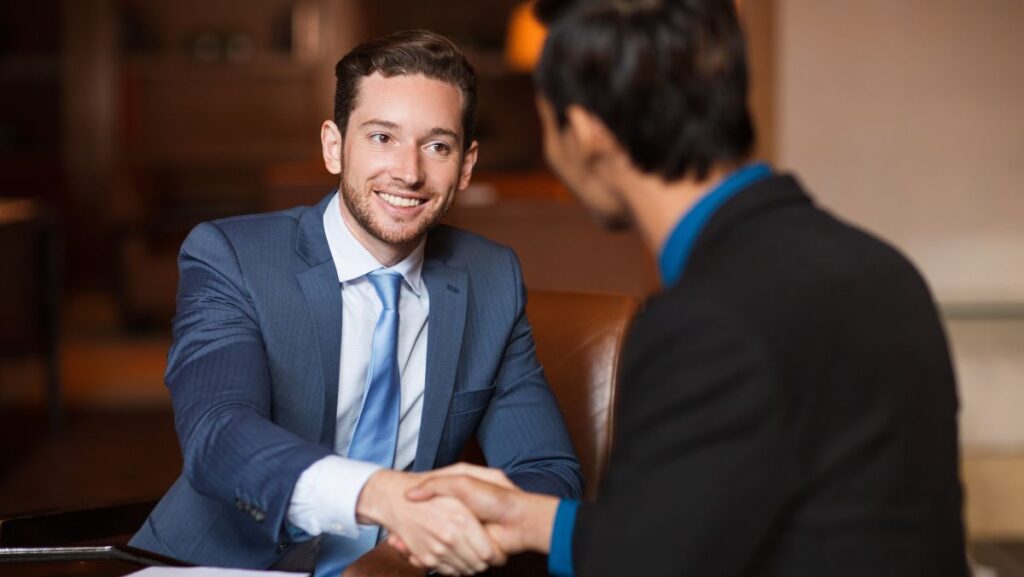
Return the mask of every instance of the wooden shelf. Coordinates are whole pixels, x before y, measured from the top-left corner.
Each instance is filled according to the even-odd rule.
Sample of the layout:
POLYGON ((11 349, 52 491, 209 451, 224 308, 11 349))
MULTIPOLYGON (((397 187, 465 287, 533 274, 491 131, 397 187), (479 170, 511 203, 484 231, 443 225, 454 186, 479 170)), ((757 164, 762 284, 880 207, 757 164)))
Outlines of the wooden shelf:
POLYGON ((211 79, 213 75, 219 76, 228 75, 233 78, 240 77, 300 77, 319 73, 317 63, 293 58, 289 55, 270 53, 255 57, 250 60, 239 62, 224 61, 204 62, 179 54, 131 55, 122 57, 122 69, 127 74, 144 78, 160 78, 166 76, 191 76, 199 80, 211 79))

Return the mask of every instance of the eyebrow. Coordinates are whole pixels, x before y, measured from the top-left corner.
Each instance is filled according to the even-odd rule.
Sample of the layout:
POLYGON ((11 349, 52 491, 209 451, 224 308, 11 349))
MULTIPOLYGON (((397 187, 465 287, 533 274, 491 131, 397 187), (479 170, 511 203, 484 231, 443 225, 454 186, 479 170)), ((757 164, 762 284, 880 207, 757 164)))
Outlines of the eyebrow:
MULTIPOLYGON (((370 119, 360 124, 361 128, 376 126, 393 130, 399 129, 399 125, 393 122, 381 119, 370 119)), ((440 127, 435 127, 428 131, 427 136, 430 137, 443 136, 448 137, 458 142, 460 139, 459 134, 452 130, 440 127)))
POLYGON ((439 127, 435 127, 428 132, 427 136, 445 136, 449 137, 457 142, 460 140, 459 135, 455 132, 451 130, 439 127))
POLYGON ((376 119, 370 119, 360 124, 360 127, 363 128, 370 126, 379 126, 385 128, 392 129, 396 129, 400 127, 396 123, 384 120, 376 119))

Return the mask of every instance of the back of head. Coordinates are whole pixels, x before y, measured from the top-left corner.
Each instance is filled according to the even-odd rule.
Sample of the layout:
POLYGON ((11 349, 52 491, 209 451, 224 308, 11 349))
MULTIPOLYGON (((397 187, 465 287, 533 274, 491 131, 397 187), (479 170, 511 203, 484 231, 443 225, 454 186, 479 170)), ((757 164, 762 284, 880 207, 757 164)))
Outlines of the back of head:
POLYGON ((362 78, 377 73, 385 77, 404 75, 420 75, 447 83, 459 88, 463 98, 462 109, 463 145, 467 149, 474 140, 477 102, 477 78, 474 70, 464 55, 452 41, 442 35, 425 30, 406 30, 362 43, 343 57, 336 65, 336 83, 334 121, 341 133, 345 134, 349 117, 357 102, 362 78))
POLYGON ((566 123, 566 107, 576 103, 599 118, 610 130, 639 169, 671 181, 684 177, 704 178, 713 167, 741 162, 750 154, 755 136, 747 102, 747 68, 744 41, 732 0, 593 0, 577 3, 560 13, 552 24, 535 77, 541 93, 553 106, 560 125, 566 123))

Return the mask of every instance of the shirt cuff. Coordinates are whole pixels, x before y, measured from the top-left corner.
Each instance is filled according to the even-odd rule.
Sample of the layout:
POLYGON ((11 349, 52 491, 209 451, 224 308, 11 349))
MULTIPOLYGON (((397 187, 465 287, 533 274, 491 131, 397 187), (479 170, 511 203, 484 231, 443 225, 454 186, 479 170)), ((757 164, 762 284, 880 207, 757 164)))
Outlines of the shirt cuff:
POLYGON ((335 455, 329 455, 314 463, 301 474, 294 488, 288 510, 287 518, 290 524, 313 536, 323 533, 330 533, 353 538, 359 536, 359 526, 356 520, 356 507, 360 493, 370 477, 383 467, 375 464, 345 458, 335 455))
POLYGON ((555 577, 574 577, 574 568, 572 552, 573 534, 579 506, 579 501, 569 500, 561 500, 557 509, 553 527, 548 562, 548 572, 555 577))

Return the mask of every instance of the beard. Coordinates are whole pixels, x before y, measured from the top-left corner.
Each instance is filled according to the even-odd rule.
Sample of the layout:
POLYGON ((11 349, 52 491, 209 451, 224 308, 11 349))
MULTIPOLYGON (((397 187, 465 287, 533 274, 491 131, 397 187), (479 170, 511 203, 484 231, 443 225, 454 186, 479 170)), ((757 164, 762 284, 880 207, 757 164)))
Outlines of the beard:
POLYGON ((442 202, 437 204, 437 199, 441 197, 441 193, 433 193, 428 201, 424 212, 411 221, 395 221, 373 210, 372 205, 374 193, 370 185, 364 191, 343 177, 341 181, 341 197, 348 211, 360 227, 377 240, 392 246, 400 246, 418 242, 431 229, 438 224, 450 207, 455 195, 451 194, 442 202))

